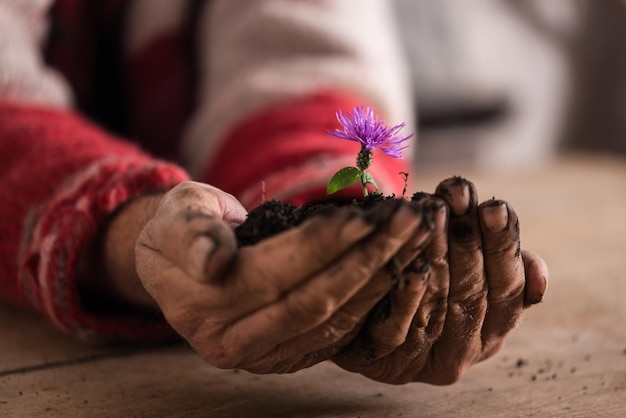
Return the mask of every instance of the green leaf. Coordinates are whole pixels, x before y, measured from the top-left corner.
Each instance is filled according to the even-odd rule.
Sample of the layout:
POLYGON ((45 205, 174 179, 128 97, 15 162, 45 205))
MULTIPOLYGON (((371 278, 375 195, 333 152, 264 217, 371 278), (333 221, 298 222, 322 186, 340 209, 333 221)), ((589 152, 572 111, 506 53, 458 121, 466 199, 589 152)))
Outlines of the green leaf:
POLYGON ((375 191, 376 193, 380 193, 379 187, 377 185, 374 180, 372 175, 369 173, 365 173, 365 182, 366 184, 370 184, 375 187, 376 190, 375 191))
POLYGON ((361 174, 360 170, 354 167, 344 167, 334 174, 327 186, 327 194, 332 194, 338 191, 348 187, 355 183, 360 178, 361 174))

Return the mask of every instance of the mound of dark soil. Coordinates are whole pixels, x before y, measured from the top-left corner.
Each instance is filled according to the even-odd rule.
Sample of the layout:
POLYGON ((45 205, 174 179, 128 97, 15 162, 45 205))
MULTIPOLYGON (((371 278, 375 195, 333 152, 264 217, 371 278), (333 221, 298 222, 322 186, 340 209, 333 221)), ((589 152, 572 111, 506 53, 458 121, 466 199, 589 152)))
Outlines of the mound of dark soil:
MULTIPOLYGON (((346 203, 326 203, 314 204, 302 207, 274 200, 267 201, 249 212, 246 221, 236 229, 235 233, 240 246, 254 245, 264 239, 299 225, 307 219, 313 216, 322 216, 332 212, 335 208, 348 206, 358 208, 365 211, 367 217, 372 217, 373 221, 406 200, 390 196, 383 196, 379 194, 371 194, 361 200, 356 200, 346 203)), ((419 202, 430 195, 419 191, 413 195, 410 202, 418 210, 422 209, 419 202)))

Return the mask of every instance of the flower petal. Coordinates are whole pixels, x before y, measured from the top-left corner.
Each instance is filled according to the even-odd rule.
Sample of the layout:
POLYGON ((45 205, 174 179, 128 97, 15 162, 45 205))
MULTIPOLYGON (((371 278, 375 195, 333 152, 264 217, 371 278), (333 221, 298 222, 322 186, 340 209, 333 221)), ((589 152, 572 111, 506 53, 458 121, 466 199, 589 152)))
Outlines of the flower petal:
POLYGON ((378 147, 389 156, 395 158, 403 158, 401 154, 404 149, 408 148, 408 145, 400 146, 407 140, 414 136, 411 134, 404 136, 398 135, 399 131, 406 126, 405 122, 391 127, 387 127, 386 123, 377 116, 372 107, 366 107, 360 106, 353 109, 352 113, 348 112, 344 114, 340 109, 336 114, 336 118, 344 130, 337 129, 333 132, 327 131, 328 134, 335 137, 361 143, 367 150, 373 151, 378 147))

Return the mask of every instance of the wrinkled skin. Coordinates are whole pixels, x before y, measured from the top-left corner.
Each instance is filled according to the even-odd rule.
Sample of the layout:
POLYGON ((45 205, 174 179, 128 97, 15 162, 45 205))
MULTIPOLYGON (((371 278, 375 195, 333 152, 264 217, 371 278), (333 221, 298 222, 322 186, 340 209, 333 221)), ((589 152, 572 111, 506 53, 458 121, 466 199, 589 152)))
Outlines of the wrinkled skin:
POLYGON ((211 186, 189 181, 176 187, 161 199, 157 212, 141 231, 136 246, 136 267, 143 285, 160 308, 168 321, 209 363, 222 368, 239 368, 257 373, 292 372, 330 358, 341 367, 389 384, 416 381, 443 384, 457 380, 467 367, 495 353, 510 330, 515 327, 526 305, 539 301, 545 290, 547 272, 541 259, 530 253, 520 252, 516 216, 508 204, 503 211, 489 202, 477 208, 474 187, 464 182, 468 197, 464 211, 450 179, 440 185, 437 197, 429 197, 430 215, 401 204, 372 220, 357 211, 345 209, 328 216, 312 218, 300 226, 249 247, 237 249, 233 228, 245 219, 245 211, 233 197, 211 186), (506 213, 505 230, 493 233, 478 214, 487 211, 492 224, 506 213), (389 311, 382 315, 376 305, 385 297, 389 311), (398 268, 396 274, 390 274, 389 260, 398 268), (394 288, 400 274, 405 287, 394 288))
POLYGON ((463 179, 453 178, 440 183, 435 197, 429 198, 433 205, 440 208, 435 215, 436 228, 432 238, 425 247, 401 259, 406 286, 391 293, 391 316, 371 315, 356 339, 333 358, 336 363, 347 370, 358 372, 378 381, 397 384, 418 381, 434 384, 449 384, 457 381, 470 366, 495 354, 501 347, 507 334, 517 325, 525 308, 540 301, 546 289, 547 268, 541 259, 529 252, 520 250, 518 219, 510 205, 505 202, 493 200, 477 205, 477 194, 473 185, 463 179), (450 210, 450 217, 446 220, 446 209, 450 210))

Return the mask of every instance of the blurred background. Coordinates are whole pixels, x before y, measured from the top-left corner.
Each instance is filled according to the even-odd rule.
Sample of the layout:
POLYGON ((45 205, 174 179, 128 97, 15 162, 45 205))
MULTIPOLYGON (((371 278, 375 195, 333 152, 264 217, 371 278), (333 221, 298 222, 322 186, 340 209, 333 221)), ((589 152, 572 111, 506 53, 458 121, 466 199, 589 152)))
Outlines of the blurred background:
POLYGON ((417 104, 420 139, 416 155, 418 166, 469 164, 480 170, 522 169, 536 166, 550 160, 559 151, 577 149, 586 152, 626 153, 626 1, 622 0, 395 0, 395 6, 413 78, 417 104))

